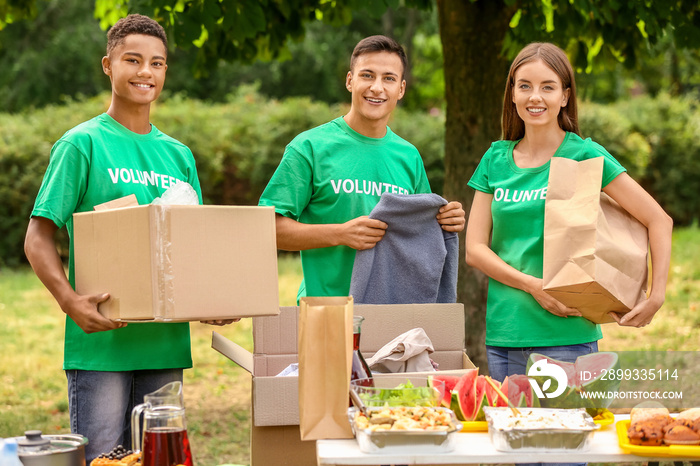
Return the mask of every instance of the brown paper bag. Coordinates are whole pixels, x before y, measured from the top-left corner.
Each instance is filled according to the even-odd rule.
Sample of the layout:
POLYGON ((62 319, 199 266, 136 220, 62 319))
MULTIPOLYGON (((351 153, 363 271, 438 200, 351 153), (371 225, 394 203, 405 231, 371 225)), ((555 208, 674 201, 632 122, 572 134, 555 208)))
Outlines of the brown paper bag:
POLYGON ((348 417, 349 392, 352 352, 353 297, 306 297, 300 299, 299 344, 299 408, 301 440, 310 440, 353 437, 348 417))
POLYGON ((648 234, 647 229, 601 190, 603 167, 603 156, 579 162, 567 158, 555 157, 551 161, 548 187, 545 206, 543 287, 546 292, 566 305, 580 310, 584 317, 596 323, 615 322, 607 313, 612 311, 624 314, 646 296, 648 271, 647 266, 648 234))

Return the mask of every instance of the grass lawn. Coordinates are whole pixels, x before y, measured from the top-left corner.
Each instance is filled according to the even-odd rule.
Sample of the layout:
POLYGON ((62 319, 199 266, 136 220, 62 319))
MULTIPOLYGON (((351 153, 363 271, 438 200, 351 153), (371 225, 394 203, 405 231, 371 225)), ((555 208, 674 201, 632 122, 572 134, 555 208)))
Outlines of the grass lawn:
MULTIPOLYGON (((25 430, 40 429, 46 434, 69 433, 68 412, 65 376, 61 368, 63 352, 63 315, 51 297, 29 268, 0 271, 0 312, 3 317, 0 336, 0 437, 20 436, 25 430)), ((188 428, 196 466, 213 466, 226 463, 249 464, 250 382, 249 374, 211 348, 211 331, 215 330, 252 351, 251 319, 245 319, 239 323, 224 327, 214 327, 196 323, 191 324, 192 350, 195 368, 185 371, 185 398, 188 428)), ((695 227, 675 230, 673 254, 666 304, 652 324, 642 329, 621 328, 613 324, 604 325, 604 337, 600 344, 600 350, 675 350, 694 351, 700 349, 699 315, 700 296, 700 229, 695 227)), ((302 268, 296 255, 282 255, 279 264, 281 305, 294 305, 302 268)))

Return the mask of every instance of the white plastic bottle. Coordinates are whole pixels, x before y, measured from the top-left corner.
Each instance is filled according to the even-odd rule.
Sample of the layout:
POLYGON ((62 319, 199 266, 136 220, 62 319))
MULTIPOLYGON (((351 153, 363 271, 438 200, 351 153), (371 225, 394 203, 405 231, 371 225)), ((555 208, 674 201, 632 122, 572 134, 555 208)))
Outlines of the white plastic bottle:
POLYGON ((23 464, 19 458, 18 453, 18 445, 14 439, 3 439, 0 448, 0 466, 23 466, 23 464))

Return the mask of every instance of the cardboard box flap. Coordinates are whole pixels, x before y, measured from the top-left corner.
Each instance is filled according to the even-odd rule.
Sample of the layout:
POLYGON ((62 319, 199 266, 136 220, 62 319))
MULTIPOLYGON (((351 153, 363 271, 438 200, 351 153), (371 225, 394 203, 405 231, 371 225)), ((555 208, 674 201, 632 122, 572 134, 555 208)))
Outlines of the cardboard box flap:
POLYGON ((239 345, 226 338, 213 330, 212 335, 212 348, 216 350, 239 365, 251 374, 254 374, 254 365, 253 354, 239 345))
POLYGON ((268 426, 277 425, 299 425, 299 397, 298 393, 299 379, 295 376, 287 377, 254 377, 252 395, 254 425, 268 426))
POLYGON ((256 354, 298 354, 298 320, 299 308, 295 306, 280 307, 280 312, 277 316, 263 317, 257 317, 253 318, 253 328, 254 350, 256 354))
POLYGON ((354 305, 354 314, 365 317, 361 330, 360 345, 362 353, 375 353, 392 340, 402 334, 415 328, 422 328, 430 339, 435 351, 462 350, 465 346, 464 305, 460 303, 442 304, 430 303, 426 304, 392 305, 354 305))
POLYGON ((139 205, 135 194, 130 194, 130 195, 100 204, 94 206, 94 210, 97 211, 108 210, 120 208, 137 206, 139 205))

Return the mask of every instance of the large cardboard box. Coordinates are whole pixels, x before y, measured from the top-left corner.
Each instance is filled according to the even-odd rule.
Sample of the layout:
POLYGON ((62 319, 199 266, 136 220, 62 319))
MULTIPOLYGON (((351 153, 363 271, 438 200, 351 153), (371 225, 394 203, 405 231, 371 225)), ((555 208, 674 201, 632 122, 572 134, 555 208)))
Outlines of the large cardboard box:
POLYGON ((272 207, 224 206, 145 205, 74 214, 74 250, 76 277, 76 291, 81 294, 110 293, 110 299, 100 305, 100 312, 108 318, 123 321, 196 321, 279 314, 277 258, 274 211, 272 207))
MULTIPOLYGON (((279 316, 253 318, 254 353, 251 353, 218 333, 213 332, 212 347, 241 366, 252 374, 251 466, 262 466, 274 464, 290 466, 316 464, 314 441, 301 442, 299 430, 298 376, 274 377, 290 364, 297 362, 298 342, 298 307, 282 307, 279 316)), ((365 317, 361 331, 360 350, 367 359, 400 334, 415 328, 423 328, 433 344, 435 350, 430 357, 438 364, 442 373, 459 374, 474 366, 464 351, 465 341, 464 308, 462 304, 412 304, 408 305, 354 305, 354 314, 365 317)), ((431 373, 406 373, 407 376, 427 375, 431 373)))

